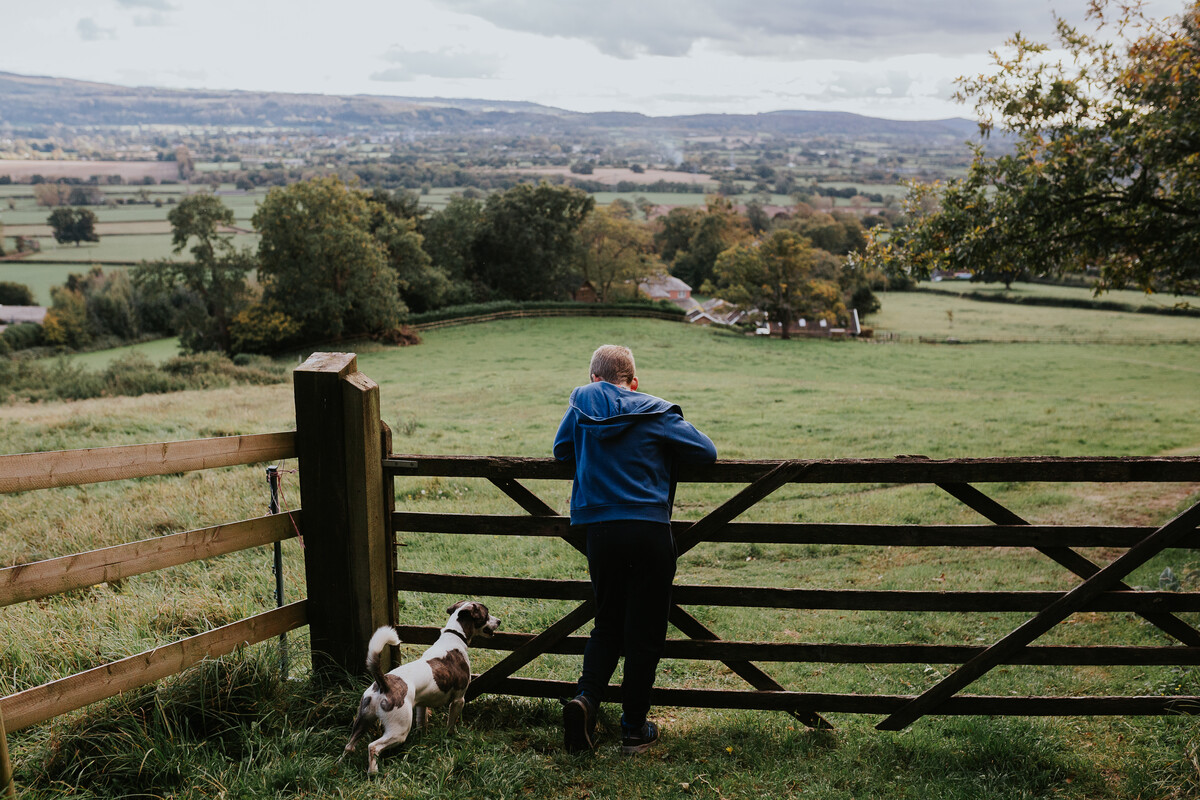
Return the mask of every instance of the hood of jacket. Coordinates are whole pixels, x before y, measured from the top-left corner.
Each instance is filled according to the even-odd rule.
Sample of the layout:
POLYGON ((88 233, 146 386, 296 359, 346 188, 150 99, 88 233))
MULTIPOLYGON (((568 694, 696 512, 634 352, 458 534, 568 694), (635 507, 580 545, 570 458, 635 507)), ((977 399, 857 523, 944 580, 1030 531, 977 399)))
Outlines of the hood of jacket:
POLYGON ((672 410, 680 411, 678 406, 655 396, 628 390, 605 381, 598 381, 573 389, 568 405, 578 413, 578 421, 586 433, 601 438, 620 436, 640 420, 648 416, 660 415, 672 410))

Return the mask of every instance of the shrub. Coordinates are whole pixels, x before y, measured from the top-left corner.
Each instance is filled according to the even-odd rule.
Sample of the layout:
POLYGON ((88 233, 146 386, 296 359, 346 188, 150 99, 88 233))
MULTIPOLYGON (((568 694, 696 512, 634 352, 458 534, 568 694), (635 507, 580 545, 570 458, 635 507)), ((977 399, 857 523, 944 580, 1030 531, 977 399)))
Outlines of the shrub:
POLYGON ((36 305, 32 292, 27 285, 11 282, 0 282, 0 305, 36 305))
POLYGON ((44 338, 42 326, 36 323, 20 323, 7 327, 2 336, 12 351, 24 350, 42 345, 44 338))

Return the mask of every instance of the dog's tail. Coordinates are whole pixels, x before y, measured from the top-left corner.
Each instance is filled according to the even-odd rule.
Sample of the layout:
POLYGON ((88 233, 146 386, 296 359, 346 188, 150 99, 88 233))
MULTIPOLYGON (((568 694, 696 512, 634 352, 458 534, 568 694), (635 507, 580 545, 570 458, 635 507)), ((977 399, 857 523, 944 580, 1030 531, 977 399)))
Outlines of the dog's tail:
POLYGON ((379 691, 386 692, 387 688, 385 679, 380 664, 381 656, 385 647, 400 645, 400 639, 394 628, 390 626, 383 626, 377 629, 370 640, 366 662, 367 671, 374 679, 379 691))

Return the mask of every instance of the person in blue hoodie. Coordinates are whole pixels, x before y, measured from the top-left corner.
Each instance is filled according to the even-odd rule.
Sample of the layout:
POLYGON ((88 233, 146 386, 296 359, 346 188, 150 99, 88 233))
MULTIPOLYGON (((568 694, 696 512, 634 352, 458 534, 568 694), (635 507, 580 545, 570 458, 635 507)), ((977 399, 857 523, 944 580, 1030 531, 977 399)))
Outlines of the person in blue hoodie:
POLYGON ((564 745, 569 752, 590 751, 595 745, 595 723, 600 700, 622 654, 626 657, 622 684, 622 753, 640 753, 659 741, 659 727, 647 719, 657 666, 665 643, 672 584, 676 567, 676 552, 670 524, 677 464, 715 462, 717 452, 711 440, 684 419, 679 406, 639 392, 632 352, 624 346, 603 345, 594 352, 590 365, 590 383, 574 389, 553 444, 554 457, 575 466, 570 505, 572 526, 586 526, 587 558, 596 607, 595 625, 585 649, 577 696, 565 703, 563 711, 564 745))

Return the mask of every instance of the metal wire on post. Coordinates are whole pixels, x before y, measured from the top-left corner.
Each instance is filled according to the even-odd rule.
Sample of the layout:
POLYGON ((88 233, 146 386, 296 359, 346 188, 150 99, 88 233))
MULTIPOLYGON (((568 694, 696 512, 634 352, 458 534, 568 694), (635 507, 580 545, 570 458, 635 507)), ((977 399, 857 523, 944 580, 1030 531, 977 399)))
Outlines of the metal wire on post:
MULTIPOLYGON (((274 544, 274 559, 275 591, 277 608, 284 606, 284 595, 282 549, 282 543, 277 540, 274 544)), ((277 465, 271 465, 266 468, 267 478, 270 490, 269 513, 273 515, 279 513, 279 473, 277 465)), ((289 673, 287 642, 286 632, 279 637, 281 680, 287 680, 289 673)))

